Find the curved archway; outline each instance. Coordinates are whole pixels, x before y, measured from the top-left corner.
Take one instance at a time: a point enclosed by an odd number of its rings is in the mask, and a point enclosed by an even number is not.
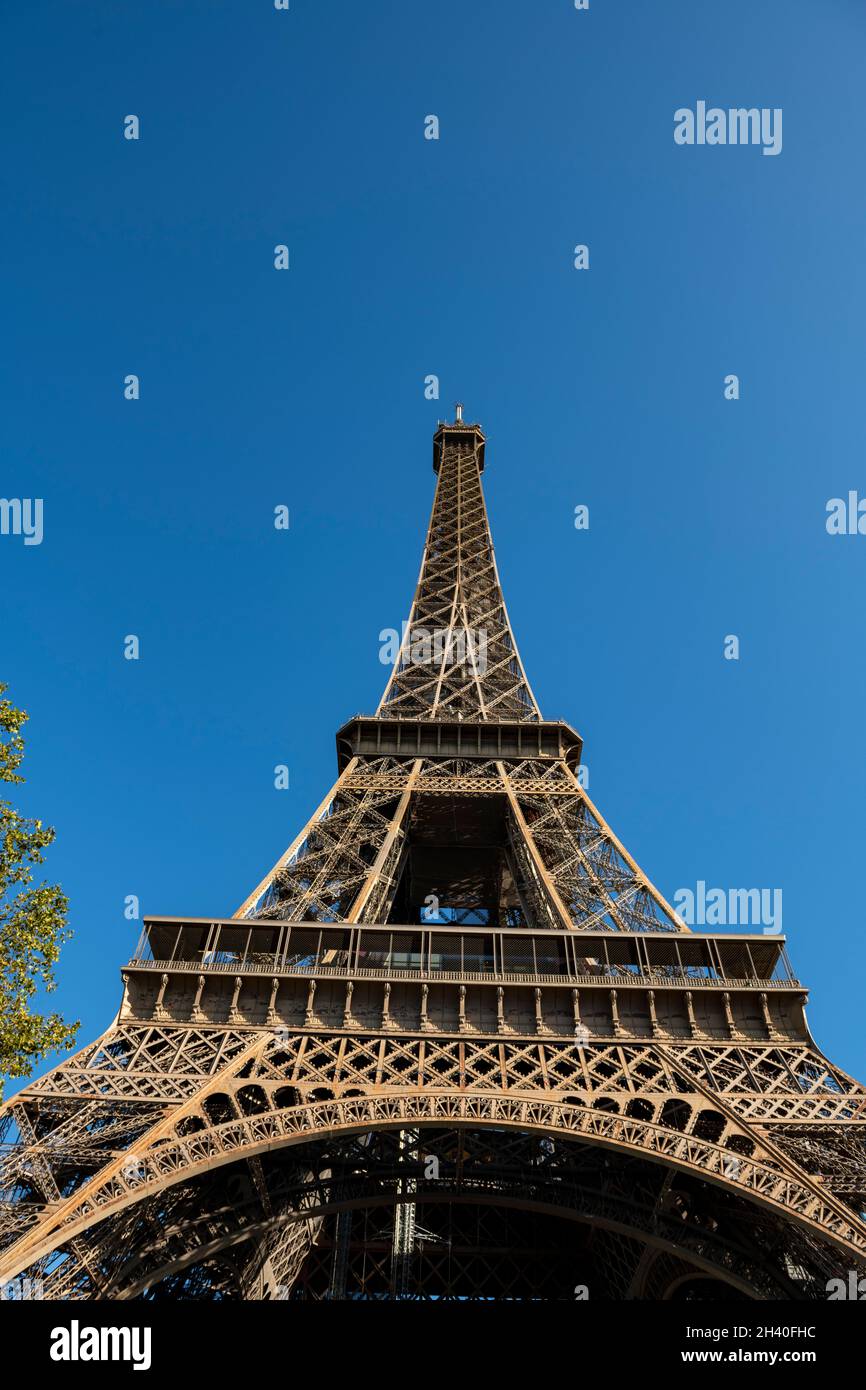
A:
[[[86,1187],[13,1249],[2,1273],[8,1278],[101,1222],[148,1197],[220,1167],[312,1141],[320,1136],[347,1135],[384,1130],[443,1128],[490,1128],[564,1139],[635,1155],[739,1195],[757,1207],[777,1210],[850,1258],[861,1262],[866,1254],[866,1236],[838,1205],[799,1180],[795,1172],[761,1154],[739,1157],[732,1163],[730,1150],[712,1141],[637,1117],[621,1115],[553,1099],[521,1099],[512,1093],[393,1090],[387,1093],[331,1100],[225,1119],[197,1133],[161,1135],[158,1143],[122,1171],[119,1163],[105,1178]],[[221,1092],[202,1101],[201,1111],[220,1113],[228,1097]]]

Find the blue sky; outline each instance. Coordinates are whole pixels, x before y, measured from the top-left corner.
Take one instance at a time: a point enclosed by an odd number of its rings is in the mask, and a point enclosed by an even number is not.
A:
[[[4,353],[0,496],[44,498],[44,543],[0,535],[0,676],[31,716],[21,806],[58,828],[47,870],[69,893],[75,937],[62,958],[57,1002],[91,1038],[111,1021],[138,929],[122,915],[129,893],[150,913],[230,915],[296,833],[335,777],[333,733],[349,715],[374,710],[386,678],[377,635],[407,615],[432,494],[430,433],[458,398],[488,432],[487,498],[507,602],[529,677],[547,718],[565,718],[583,733],[592,796],[663,893],[697,884],[782,889],[790,956],[813,992],[808,1018],[821,1046],[843,1068],[866,1077],[860,1010],[866,958],[862,904],[865,536],[828,537],[826,501],[866,487],[863,440],[866,291],[862,59],[866,14],[858,0],[770,0],[698,6],[691,0],[596,0],[582,13],[568,0],[294,1],[286,14],[264,0],[149,0],[149,4],[30,2],[2,17]],[[674,110],[697,103],[783,109],[783,151],[675,145]],[[291,270],[273,270],[275,244],[290,246]],[[140,375],[141,400],[123,400],[126,374]],[[590,271],[572,268],[575,244],[590,246]],[[740,661],[723,660],[724,636],[740,636]],[[141,140],[123,140],[123,118],[140,116]],[[127,633],[140,636],[141,660],[123,660]],[[290,507],[290,531],[273,530],[273,508]],[[423,399],[428,373],[440,376],[442,400]],[[289,765],[290,790],[273,789],[275,764]],[[427,114],[440,117],[439,141],[422,138]],[[573,528],[577,504],[590,506],[590,530]],[[723,399],[728,373],[741,380],[740,400]]]

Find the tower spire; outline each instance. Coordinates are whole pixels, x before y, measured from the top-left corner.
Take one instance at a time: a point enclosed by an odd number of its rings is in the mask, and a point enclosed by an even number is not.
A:
[[[377,713],[383,718],[540,721],[541,714],[522,665],[501,590],[480,476],[484,468],[485,436],[479,426],[464,423],[462,402],[456,404],[456,421],[439,425],[433,439],[437,486],[424,549],[421,572],[397,658]]]

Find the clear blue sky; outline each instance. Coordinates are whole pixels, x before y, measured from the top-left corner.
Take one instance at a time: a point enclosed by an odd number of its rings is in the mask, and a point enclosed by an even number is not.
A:
[[[432,494],[430,433],[457,398],[488,432],[487,496],[505,593],[527,670],[546,716],[567,718],[583,733],[592,796],[665,894],[693,885],[782,888],[790,954],[813,993],[808,1017],[819,1042],[841,1066],[866,1078],[860,1011],[866,967],[863,897],[866,537],[828,537],[826,500],[866,486],[863,439],[866,326],[863,70],[866,16],[861,0],[596,1],[582,14],[568,0],[294,1],[284,14],[266,0],[153,0],[140,4],[30,0],[2,15],[4,353],[1,496],[44,498],[43,545],[0,536],[0,676],[30,714],[23,808],[58,827],[47,870],[68,891],[76,937],[63,956],[57,1000],[91,1038],[111,1020],[138,928],[122,916],[128,893],[149,913],[229,915],[292,838],[335,776],[334,731],[351,713],[374,710],[385,680],[377,634],[407,615]],[[697,103],[783,108],[783,152],[674,145],[674,110]],[[590,245],[590,271],[572,269],[574,244]],[[125,374],[140,374],[141,400],[123,400]],[[273,270],[274,244],[290,246],[291,270]],[[426,374],[440,375],[442,401],[424,401]],[[741,638],[740,662],[722,659],[727,633]],[[122,659],[127,633],[141,637],[141,660]],[[290,532],[271,527],[278,503],[291,507]],[[726,374],[740,375],[741,400],[723,400]],[[140,116],[140,141],[123,140],[123,118]],[[576,504],[590,505],[590,531],[574,531]],[[273,789],[275,764],[289,765],[290,790]],[[426,115],[440,117],[439,142],[422,138]]]

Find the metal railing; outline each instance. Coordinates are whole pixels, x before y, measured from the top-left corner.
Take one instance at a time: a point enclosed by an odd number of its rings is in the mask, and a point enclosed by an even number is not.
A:
[[[649,988],[673,985],[695,988],[753,988],[768,989],[803,988],[799,980],[793,978],[769,979],[758,977],[726,977],[691,974],[674,966],[664,972],[645,971],[600,967],[591,973],[562,974],[531,970],[443,970],[432,968],[393,968],[386,965],[352,967],[347,964],[316,964],[290,965],[279,962],[275,956],[272,961],[223,961],[206,963],[188,960],[169,961],[133,958],[122,968],[209,974],[297,976],[301,977],[370,978],[424,982],[537,983],[572,986],[579,985],[639,986]]]

